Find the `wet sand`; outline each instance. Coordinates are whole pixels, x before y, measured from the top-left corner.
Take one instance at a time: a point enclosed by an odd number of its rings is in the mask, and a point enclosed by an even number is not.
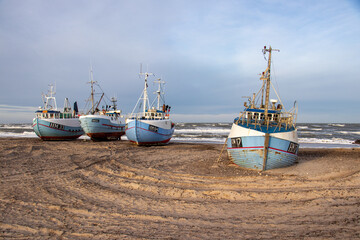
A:
[[[26,139],[0,138],[0,239],[224,239],[351,239],[360,238],[360,148],[352,149],[300,149],[298,163],[291,167],[261,172],[245,170],[231,163],[227,158],[226,153],[218,160],[222,145],[171,143],[167,146],[137,147],[125,141],[109,142],[95,142],[80,140],[68,142],[45,142],[38,139]]]

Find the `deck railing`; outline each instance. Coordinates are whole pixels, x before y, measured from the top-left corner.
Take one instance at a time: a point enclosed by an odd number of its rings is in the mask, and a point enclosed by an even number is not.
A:
[[[238,117],[236,121],[235,119],[235,124],[249,126],[256,130],[257,129],[262,130],[266,125],[266,129],[273,128],[275,128],[274,131],[277,129],[279,130],[283,129],[287,130],[296,127],[296,113],[294,112],[282,112],[276,116],[274,116],[274,115],[270,117],[268,115],[268,119],[267,121],[259,115],[255,115],[258,117],[254,117],[253,112],[245,111],[244,112],[240,112],[239,119]]]

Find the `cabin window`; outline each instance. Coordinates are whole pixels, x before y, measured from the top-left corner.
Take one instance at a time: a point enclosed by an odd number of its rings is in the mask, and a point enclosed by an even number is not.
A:
[[[260,119],[263,120],[264,118],[264,114],[262,112],[260,115]]]
[[[280,115],[276,114],[274,116],[274,121],[278,121],[278,116]]]

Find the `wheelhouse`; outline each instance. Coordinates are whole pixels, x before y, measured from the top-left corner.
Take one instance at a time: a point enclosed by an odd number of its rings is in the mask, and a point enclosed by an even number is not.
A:
[[[72,118],[74,117],[72,113],[71,112],[67,112],[63,113],[59,111],[51,110],[40,110],[36,111],[36,116],[37,118],[46,119],[63,119]]]

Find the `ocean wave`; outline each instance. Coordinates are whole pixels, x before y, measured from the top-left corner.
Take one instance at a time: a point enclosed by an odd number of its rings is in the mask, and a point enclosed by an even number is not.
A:
[[[8,137],[25,138],[35,138],[38,136],[33,132],[26,131],[22,133],[6,132],[0,132],[0,137]]]
[[[29,124],[28,126],[28,124],[20,125],[4,124],[2,125],[0,125],[0,129],[32,129],[32,125]]]
[[[181,138],[173,137],[171,141],[177,142],[192,143],[210,143],[221,144],[225,142],[225,138]]]
[[[360,131],[355,132],[353,131],[338,131],[338,133],[345,134],[353,134],[360,135]]]
[[[311,128],[308,130],[317,131],[322,131],[324,129],[322,128]]]
[[[317,143],[322,144],[326,143],[333,144],[351,144],[354,142],[352,141],[340,138],[323,139],[317,138],[299,138],[299,143]]]
[[[327,124],[330,126],[341,127],[345,127],[345,124]]]
[[[228,133],[226,134],[230,133],[230,128],[197,128],[195,129],[175,129],[175,133]]]

